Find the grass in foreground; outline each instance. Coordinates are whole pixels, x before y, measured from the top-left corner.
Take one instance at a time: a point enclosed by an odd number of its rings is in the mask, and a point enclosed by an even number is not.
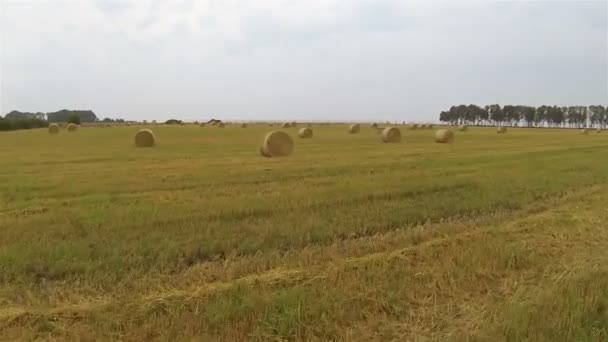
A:
[[[312,140],[297,140],[295,156],[285,159],[262,159],[255,153],[262,136],[270,127],[226,128],[154,127],[160,144],[154,149],[137,149],[131,145],[135,127],[85,128],[76,133],[51,136],[44,131],[18,132],[0,134],[0,228],[0,338],[50,338],[187,339],[195,336],[211,339],[338,339],[412,339],[423,336],[441,339],[600,340],[606,338],[606,284],[604,211],[608,137],[601,135],[580,136],[576,131],[512,129],[504,136],[485,128],[457,134],[454,145],[433,144],[433,131],[404,131],[404,144],[380,144],[376,132],[363,126],[361,135],[348,135],[344,126],[317,127]]]

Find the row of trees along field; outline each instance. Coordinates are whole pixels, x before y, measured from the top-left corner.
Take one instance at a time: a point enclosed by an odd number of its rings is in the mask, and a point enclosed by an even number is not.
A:
[[[566,107],[542,105],[538,107],[518,105],[506,105],[503,107],[497,104],[489,105],[483,107],[471,104],[467,105],[452,106],[449,111],[442,111],[439,118],[441,122],[453,124],[486,125],[541,127],[564,127],[579,128],[593,126],[604,128],[608,125],[608,115],[607,108],[601,105],[587,106],[572,106]]]

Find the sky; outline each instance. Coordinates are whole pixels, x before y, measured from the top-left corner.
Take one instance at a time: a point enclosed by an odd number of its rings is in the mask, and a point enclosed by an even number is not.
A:
[[[0,0],[0,113],[14,111],[49,112],[64,109],[92,109],[98,116],[134,120],[206,120],[213,118],[228,120],[370,121],[436,122],[439,112],[457,104],[587,105],[608,104],[607,33],[607,1],[503,1],[305,0]]]

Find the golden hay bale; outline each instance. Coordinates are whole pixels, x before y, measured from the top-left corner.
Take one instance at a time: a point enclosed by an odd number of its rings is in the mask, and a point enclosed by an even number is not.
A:
[[[259,151],[260,155],[267,158],[271,158],[271,155],[265,153],[264,150],[263,146],[260,146]]]
[[[224,128],[226,124],[222,122],[221,122],[216,125],[220,128]]]
[[[400,143],[402,139],[401,133],[399,129],[395,127],[387,127],[382,130],[382,138],[383,142],[388,143]]]
[[[68,124],[67,129],[68,132],[74,132],[78,129],[78,125],[77,125],[73,123],[69,123],[71,124]]]
[[[459,131],[466,131],[468,128],[468,126],[464,125],[460,125],[458,128]]]
[[[447,129],[440,129],[436,131],[435,136],[435,142],[440,143],[452,143],[454,140],[454,134],[451,130]]]
[[[596,131],[596,133],[601,133],[602,131],[602,129],[601,128],[597,128]]]
[[[291,126],[291,124],[289,123],[283,123],[282,126],[282,128],[290,128]]]
[[[155,145],[155,141],[156,139],[154,134],[151,130],[147,129],[141,129],[136,133],[135,138],[135,145],[138,147],[152,147]]]
[[[359,133],[360,131],[360,125],[358,124],[353,124],[349,126],[349,133],[354,134]]]
[[[49,133],[54,134],[59,133],[60,131],[60,126],[58,124],[52,123],[54,124],[50,124],[48,128]]]
[[[497,128],[497,133],[499,134],[503,134],[507,133],[507,128],[503,126]]]
[[[371,126],[371,128],[377,128],[378,127],[377,123],[372,123]]]
[[[301,128],[298,133],[298,136],[301,138],[312,138],[313,136],[313,131],[311,128],[305,127],[306,128]]]
[[[241,128],[247,128],[248,127],[247,123],[242,123],[241,126]]]
[[[581,134],[588,134],[588,129],[586,128],[582,129],[580,131]]]
[[[410,126],[409,124],[409,129],[412,130],[416,130],[418,128],[418,124],[411,124]]]
[[[282,131],[272,131],[265,136],[264,140],[260,149],[260,154],[265,157],[281,157],[290,155],[294,149],[294,141],[290,135]]]

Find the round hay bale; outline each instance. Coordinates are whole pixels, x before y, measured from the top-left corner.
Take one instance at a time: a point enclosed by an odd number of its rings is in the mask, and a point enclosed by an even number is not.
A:
[[[382,138],[383,142],[388,143],[400,143],[402,139],[402,137],[401,133],[399,129],[395,127],[387,127],[382,130]]]
[[[290,123],[283,123],[282,126],[282,128],[289,128],[291,127]]]
[[[588,134],[588,130],[589,129],[585,128],[580,130],[580,134]]]
[[[354,134],[356,134],[360,132],[360,125],[358,124],[353,124],[349,126],[349,133]]]
[[[602,129],[601,128],[597,128],[596,131],[596,133],[601,133],[602,131]]]
[[[224,128],[226,124],[222,122],[221,122],[217,124],[217,127],[222,128]]]
[[[241,128],[247,128],[248,127],[247,123],[242,123],[241,126]]]
[[[54,134],[59,133],[60,131],[60,126],[58,124],[54,123],[52,124],[50,124],[48,128],[49,133]]]
[[[377,123],[372,123],[371,126],[371,128],[377,128],[378,127]]]
[[[466,131],[468,128],[468,126],[464,125],[460,125],[458,128],[459,131]]]
[[[440,129],[436,131],[435,136],[435,142],[440,143],[452,143],[454,140],[454,134],[451,130],[447,129]]]
[[[297,127],[297,122],[293,121],[292,123],[291,121],[291,127]]]
[[[152,147],[155,145],[155,141],[156,139],[154,134],[151,130],[147,129],[141,129],[136,133],[135,138],[135,145],[138,147]]]
[[[497,133],[499,134],[503,134],[507,133],[507,128],[503,126],[497,128]]]
[[[294,141],[290,135],[285,132],[281,131],[272,131],[266,135],[263,141],[260,151],[260,155],[267,157],[279,157],[288,156],[293,153],[294,147]]]
[[[77,131],[78,127],[79,126],[73,123],[69,123],[71,124],[68,124],[67,129],[68,132],[73,132]]]
[[[301,128],[298,133],[298,136],[301,138],[312,138],[313,136],[313,131],[311,128],[305,127],[306,128]]]
[[[411,124],[409,127],[410,130],[414,130],[418,129],[418,124]]]
[[[126,126],[131,126],[131,123],[127,123]]]

